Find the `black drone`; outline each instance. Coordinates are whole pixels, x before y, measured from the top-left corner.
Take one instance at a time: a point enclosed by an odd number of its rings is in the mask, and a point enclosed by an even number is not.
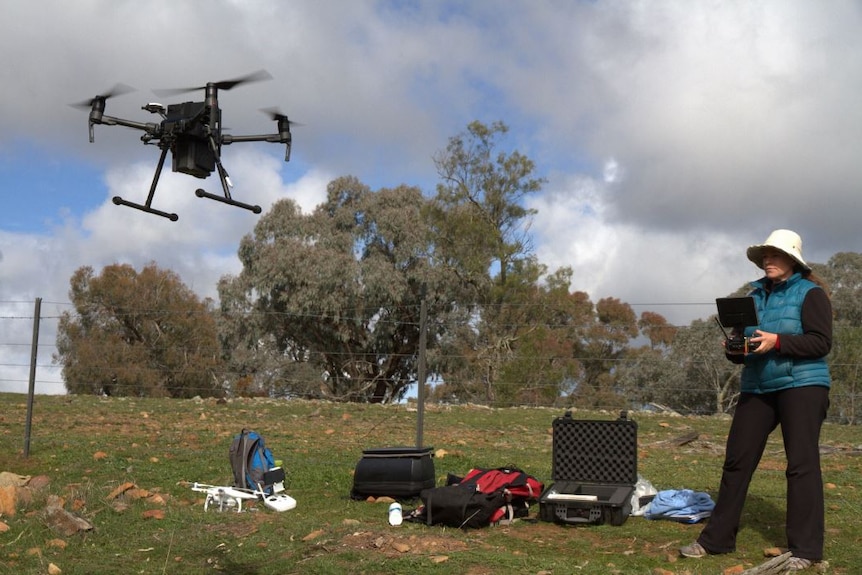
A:
[[[132,202],[115,195],[113,204],[130,207],[177,221],[179,216],[150,207],[168,151],[172,154],[172,170],[204,179],[217,169],[222,184],[223,196],[212,194],[199,188],[194,192],[198,197],[211,199],[249,210],[256,214],[261,213],[261,207],[234,200],[229,193],[233,183],[221,162],[221,147],[236,142],[260,141],[286,144],[285,162],[289,161],[292,141],[290,127],[294,123],[276,109],[263,109],[277,124],[277,134],[235,136],[223,132],[218,97],[218,90],[227,90],[244,83],[269,79],[271,75],[264,70],[231,80],[209,83],[199,87],[153,91],[157,96],[170,96],[204,89],[204,101],[164,105],[150,102],[141,109],[161,116],[162,120],[157,123],[138,122],[105,115],[106,99],[132,90],[128,86],[118,85],[108,92],[72,106],[90,110],[89,119],[89,141],[94,142],[94,124],[119,125],[141,130],[143,143],[157,145],[161,152],[146,202],[142,204]]]

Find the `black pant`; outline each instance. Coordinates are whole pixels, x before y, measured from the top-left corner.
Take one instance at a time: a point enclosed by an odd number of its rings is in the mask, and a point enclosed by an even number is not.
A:
[[[822,560],[825,530],[823,488],[819,451],[820,431],[829,405],[828,388],[823,386],[807,386],[766,394],[742,394],[736,408],[727,440],[723,471],[715,509],[697,541],[711,553],[725,553],[734,551],[743,507],[752,476],[760,461],[769,435],[780,424],[782,432],[787,462],[786,474],[787,486],[786,536],[788,548],[795,556],[817,561]]]

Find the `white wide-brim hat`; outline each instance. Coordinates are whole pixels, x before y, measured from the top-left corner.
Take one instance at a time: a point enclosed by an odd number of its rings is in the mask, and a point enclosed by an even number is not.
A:
[[[747,256],[749,260],[762,269],[763,267],[763,251],[768,248],[780,250],[786,254],[806,270],[810,270],[810,266],[805,262],[802,256],[802,240],[798,233],[786,229],[779,229],[772,232],[763,244],[749,246],[747,249]]]

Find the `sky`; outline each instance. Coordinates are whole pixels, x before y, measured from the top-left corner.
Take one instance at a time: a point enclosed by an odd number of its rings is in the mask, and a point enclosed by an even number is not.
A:
[[[160,150],[142,144],[139,131],[119,126],[95,126],[95,143],[88,143],[87,112],[71,106],[123,84],[136,90],[108,99],[106,114],[138,122],[159,121],[142,106],[202,99],[202,92],[161,98],[152,90],[201,86],[266,69],[273,78],[219,92],[223,124],[235,135],[269,133],[276,127],[260,110],[276,107],[295,121],[291,161],[285,164],[283,145],[238,143],[223,147],[222,160],[234,183],[233,198],[268,209],[280,198],[292,198],[308,213],[324,199],[327,182],[351,174],[375,189],[408,183],[432,195],[437,179],[432,157],[473,121],[505,123],[510,129],[500,149],[527,154],[546,183],[527,203],[537,211],[529,226],[536,257],[552,270],[569,265],[574,271],[571,289],[586,291],[594,301],[612,296],[632,305],[636,313],[656,311],[678,326],[714,314],[714,301],[758,277],[759,270],[745,258],[746,246],[763,242],[774,228],[791,228],[802,235],[806,260],[825,264],[834,253],[862,251],[859,200],[862,140],[862,2],[847,0],[681,0],[675,1],[475,0],[451,1],[185,0],[6,0],[0,4],[0,266],[0,391],[28,391],[36,299],[41,302],[34,392],[64,393],[60,370],[52,361],[58,315],[69,308],[69,280],[76,268],[128,263],[139,269],[151,261],[174,272],[201,297],[215,297],[218,278],[241,271],[235,250],[261,216],[194,196],[197,187],[221,194],[219,181],[172,173],[167,162],[151,206],[180,215],[177,222],[112,204],[112,196],[145,202]]]

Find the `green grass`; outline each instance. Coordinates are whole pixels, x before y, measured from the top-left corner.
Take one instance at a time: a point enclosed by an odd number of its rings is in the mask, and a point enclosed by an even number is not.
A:
[[[351,500],[352,472],[364,449],[415,443],[417,413],[408,406],[377,406],[298,401],[240,400],[219,404],[215,400],[113,399],[79,396],[36,396],[29,458],[23,458],[26,396],[0,393],[0,471],[49,476],[50,484],[10,516],[0,517],[10,528],[0,535],[0,573],[45,574],[52,562],[65,574],[167,574],[414,573],[651,574],[658,568],[680,575],[715,574],[736,566],[749,568],[764,561],[763,549],[784,545],[784,457],[779,434],[773,436],[750,492],[736,553],[699,560],[678,560],[676,548],[695,539],[701,527],[632,517],[622,526],[563,526],[529,519],[510,526],[468,531],[407,523],[395,529],[386,522],[387,504]],[[447,452],[434,460],[439,484],[449,472],[461,475],[473,467],[516,465],[548,483],[551,475],[551,423],[561,410],[523,408],[427,407],[423,443]],[[691,488],[715,494],[729,418],[689,418],[633,413],[639,427],[638,471],[659,489]],[[297,509],[279,514],[260,507],[241,513],[204,512],[201,494],[191,491],[185,482],[230,483],[231,475],[227,454],[231,439],[244,426],[259,431],[288,471],[288,493],[298,500]],[[862,472],[862,428],[826,425],[822,437],[827,510],[827,556],[829,573],[853,574],[862,531],[858,485]],[[65,507],[94,524],[95,530],[64,537],[51,530],[42,515],[48,495],[64,497]],[[125,481],[163,497],[166,503],[108,500],[110,492]],[[692,431],[699,432],[698,440],[680,447],[669,441]],[[613,419],[617,413],[574,412],[578,419]],[[147,510],[163,510],[163,518],[146,518]]]

